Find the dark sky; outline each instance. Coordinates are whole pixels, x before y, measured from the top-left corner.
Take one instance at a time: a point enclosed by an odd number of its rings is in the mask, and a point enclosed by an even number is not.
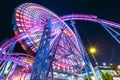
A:
[[[0,41],[1,43],[5,40],[14,36],[12,22],[12,15],[15,8],[21,4],[27,2],[32,2],[40,4],[49,9],[58,15],[61,16],[74,13],[84,14],[88,14],[97,15],[99,18],[104,19],[115,22],[120,23],[120,1],[118,0],[0,0]],[[89,22],[81,21],[77,21],[76,24],[76,26],[79,32],[85,46],[87,50],[89,46],[92,45],[96,46],[98,50],[97,54],[95,56],[100,65],[102,65],[102,62],[106,62],[108,66],[111,63],[119,64],[120,62],[120,45],[106,32],[100,24]]]

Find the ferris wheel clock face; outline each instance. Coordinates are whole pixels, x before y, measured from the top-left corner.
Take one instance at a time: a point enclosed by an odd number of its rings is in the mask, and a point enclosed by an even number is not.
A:
[[[20,43],[23,49],[29,53],[30,52],[32,52],[34,54],[37,52],[40,45],[41,38],[45,27],[48,25],[47,21],[50,20],[51,20],[51,26],[52,30],[50,35],[51,39],[50,43],[50,47],[52,47],[52,45],[56,40],[60,34],[61,32],[65,35],[68,36],[73,43],[73,44],[77,46],[77,43],[76,38],[74,34],[67,24],[62,21],[59,17],[49,10],[45,8],[44,7],[37,4],[31,3],[26,3],[21,5],[15,9],[14,20],[14,32],[16,36],[17,36],[21,34],[27,35],[21,40],[19,40]],[[55,69],[60,70],[74,72],[80,72],[80,69],[76,69],[74,66],[78,64],[70,59],[72,56],[67,59],[61,57],[68,54],[70,52],[66,50],[69,48],[64,44],[66,43],[67,45],[67,41],[65,37],[64,36],[60,36],[62,37],[58,45],[62,47],[59,47],[57,53],[55,57],[56,59],[61,58],[57,61],[54,61],[53,66]],[[75,53],[79,55],[79,51],[78,51],[75,49],[74,48]],[[82,63],[82,60],[78,62],[79,64]],[[83,68],[82,66],[81,64],[81,68]]]

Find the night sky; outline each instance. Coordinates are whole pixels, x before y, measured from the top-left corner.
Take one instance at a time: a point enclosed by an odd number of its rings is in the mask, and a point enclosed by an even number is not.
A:
[[[88,14],[97,15],[99,18],[115,22],[120,23],[120,1],[118,0],[0,0],[0,42],[1,44],[6,40],[14,36],[13,30],[12,19],[12,15],[15,8],[21,4],[27,2],[32,2],[40,4],[49,9],[58,15],[61,16],[69,14],[77,13],[82,14]],[[109,63],[120,64],[120,45],[107,33],[101,25],[96,23],[90,22],[81,21],[77,21],[76,24],[76,26],[82,39],[85,46],[88,51],[89,46],[96,46],[98,50],[96,55],[94,56],[96,57],[99,64],[100,66],[104,62],[106,62],[107,65],[111,64]]]

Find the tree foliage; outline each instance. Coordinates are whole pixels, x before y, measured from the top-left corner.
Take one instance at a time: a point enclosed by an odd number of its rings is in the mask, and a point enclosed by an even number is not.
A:
[[[117,74],[119,77],[120,75],[118,71],[117,65],[113,64],[110,66],[112,70],[114,70]]]
[[[85,75],[84,80],[93,80],[87,75]]]
[[[113,80],[113,76],[108,72],[102,72],[102,80]]]

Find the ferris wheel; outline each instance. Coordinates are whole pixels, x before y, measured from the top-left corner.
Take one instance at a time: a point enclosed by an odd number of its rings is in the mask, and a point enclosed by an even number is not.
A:
[[[3,70],[1,75],[0,78],[4,78],[2,77],[6,74],[8,75],[4,77],[6,78],[6,79],[10,77],[12,78],[16,76],[19,71],[20,73],[20,69],[24,69],[26,70],[21,72],[29,75],[28,77],[32,80],[36,78],[43,79],[49,79],[47,78],[52,76],[53,79],[55,73],[52,73],[53,72],[62,73],[60,72],[66,73],[70,75],[75,75],[75,76],[79,74],[84,70],[89,71],[91,68],[91,72],[93,70],[93,66],[92,66],[89,58],[84,48],[84,46],[76,29],[74,23],[72,23],[72,25],[73,29],[68,26],[65,22],[66,21],[81,20],[94,22],[99,23],[107,30],[118,43],[120,43],[118,38],[114,36],[116,35],[120,35],[118,32],[113,29],[114,28],[120,29],[120,24],[105,20],[97,18],[97,16],[91,15],[80,14],[76,14],[68,15],[60,17],[56,15],[56,14],[44,7],[40,5],[32,3],[26,3],[17,7],[14,12],[13,24],[14,26],[14,32],[16,36],[5,42],[0,48],[1,54],[0,59],[0,63],[3,67],[0,68]],[[17,42],[19,42],[24,50],[25,50],[27,54],[19,53],[14,53],[13,50],[14,47]],[[18,67],[14,64],[18,64],[23,67],[18,69]],[[9,69],[5,74],[6,68],[7,70],[10,66],[13,69]],[[51,73],[51,76],[49,74]],[[40,69],[37,68],[39,67]],[[14,70],[16,69],[17,71]],[[28,78],[23,78],[26,79]]]

